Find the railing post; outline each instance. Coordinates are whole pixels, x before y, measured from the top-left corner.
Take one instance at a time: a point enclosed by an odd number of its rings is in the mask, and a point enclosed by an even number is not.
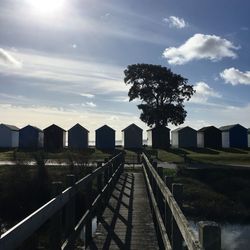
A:
[[[172,216],[172,236],[171,234],[172,246],[173,250],[182,250],[183,248],[183,241],[182,236],[173,215]],[[173,185],[172,183],[172,193],[174,197],[174,198],[181,209],[182,209],[183,197],[183,185],[174,183]]]
[[[152,176],[152,187],[155,197],[157,197],[157,186],[156,181]],[[153,168],[157,171],[157,163],[158,162],[154,161],[152,163]]]
[[[165,199],[165,205],[164,210],[165,208],[164,215],[165,213],[165,218],[164,222],[167,233],[169,238],[171,238],[172,232],[172,228],[171,224],[172,216],[171,211],[169,207],[168,203]],[[169,188],[170,192],[172,188],[173,178],[172,176],[165,176],[165,182],[166,186]]]
[[[163,219],[164,221],[164,214],[165,216],[164,209],[164,205],[163,196],[160,190],[161,189],[157,187],[157,201],[160,212]],[[163,178],[163,167],[158,167],[157,170],[158,174],[163,181],[164,181]]]
[[[92,212],[91,208],[92,204],[92,181],[91,179],[87,185],[86,190],[86,198],[85,196],[86,204],[86,209],[89,210],[90,214],[85,226],[85,248],[89,246],[89,245],[92,240]]]
[[[73,175],[67,175],[67,187],[72,187],[72,193],[70,193],[71,197],[70,196],[70,201],[66,204],[65,211],[65,232],[66,236],[71,235],[69,234],[73,231],[75,224],[75,196],[74,192],[75,184],[75,176]]]
[[[201,244],[203,250],[221,250],[221,230],[218,224],[214,222],[206,221],[202,221],[198,223],[199,236],[199,240]]]
[[[50,243],[49,245],[51,250],[57,250],[61,249],[61,236],[62,232],[61,227],[62,229],[62,211],[58,211],[51,219],[50,224],[50,228],[49,239]],[[62,191],[62,182],[53,182],[52,185],[52,192],[51,194],[53,198],[60,194]]]

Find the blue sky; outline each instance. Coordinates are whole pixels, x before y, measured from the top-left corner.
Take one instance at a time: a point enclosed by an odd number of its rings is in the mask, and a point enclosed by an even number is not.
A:
[[[133,122],[146,129],[145,125],[138,118],[137,102],[128,103],[127,93],[128,89],[123,82],[123,72],[128,64],[141,63],[161,64],[184,76],[195,86],[196,92],[190,102],[186,103],[188,114],[185,124],[198,129],[206,125],[222,126],[228,124],[239,123],[250,128],[250,102],[249,98],[250,84],[250,68],[249,64],[250,46],[250,19],[249,14],[250,4],[248,0],[234,1],[223,0],[217,1],[184,0],[164,1],[141,0],[137,1],[108,0],[104,1],[87,0],[1,0],[0,5],[0,106],[1,122],[16,125],[20,127],[31,124],[44,128],[54,122],[66,129],[78,122],[91,131],[90,137],[94,138],[94,130],[106,123],[117,130],[117,138],[120,139],[120,130]]]

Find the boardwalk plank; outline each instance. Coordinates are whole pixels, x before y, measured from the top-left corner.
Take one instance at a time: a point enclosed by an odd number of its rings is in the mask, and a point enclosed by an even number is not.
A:
[[[120,178],[117,184],[106,208],[102,216],[92,243],[89,249],[103,249],[117,250],[115,249],[138,250],[159,249],[155,232],[146,189],[144,178],[142,173],[123,173]]]

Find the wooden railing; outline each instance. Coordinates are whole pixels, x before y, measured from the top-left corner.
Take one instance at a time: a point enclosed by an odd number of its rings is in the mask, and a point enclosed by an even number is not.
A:
[[[124,155],[121,153],[111,159],[107,160],[105,164],[99,163],[97,169],[80,180],[76,182],[73,175],[68,175],[68,188],[62,191],[62,183],[60,182],[53,183],[53,187],[55,196],[50,201],[20,222],[5,233],[0,236],[0,250],[10,250],[18,247],[38,230],[43,225],[47,222],[49,223],[49,249],[53,250],[62,249],[75,249],[76,240],[77,240],[84,227],[84,241],[85,247],[88,246],[92,238],[92,219],[101,215],[117,181],[123,170],[124,164]],[[86,210],[78,222],[76,222],[76,195],[81,191],[85,191],[85,202]],[[94,182],[97,188],[97,195],[93,195],[93,186]]]
[[[177,250],[185,249],[194,250],[221,250],[221,236],[220,227],[214,222],[203,221],[198,223],[199,231],[199,240],[195,237],[194,233],[182,211],[182,200],[183,186],[180,184],[173,183],[173,178],[167,176],[163,176],[163,167],[157,167],[157,162],[151,161],[143,152],[142,156],[143,170],[145,178],[147,189],[149,196],[152,213],[158,239],[160,249]]]

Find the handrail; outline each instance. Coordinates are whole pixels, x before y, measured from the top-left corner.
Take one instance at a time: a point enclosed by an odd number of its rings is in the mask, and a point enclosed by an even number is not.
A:
[[[36,231],[47,221],[61,210],[66,204],[70,202],[75,195],[81,190],[85,188],[94,178],[110,169],[112,173],[108,178],[107,182],[99,194],[84,215],[76,227],[76,232],[79,232],[78,225],[83,225],[92,210],[96,208],[99,203],[103,198],[110,187],[113,181],[117,180],[122,170],[123,164],[123,153],[120,153],[108,161],[103,165],[94,170],[91,174],[89,174],[78,181],[72,186],[66,189],[59,194],[20,222],[6,232],[0,236],[0,250],[14,249],[19,246]],[[113,170],[113,164],[117,166]]]
[[[158,226],[159,226],[160,232],[164,246],[165,249],[168,250],[172,250],[171,244],[168,236],[162,219],[160,213],[159,208],[158,208],[156,200],[154,196],[153,191],[150,185],[149,178],[145,168],[145,166],[143,166],[143,170],[146,181],[146,187],[147,187],[150,198],[154,212],[155,213]]]
[[[184,240],[189,250],[201,250],[203,249],[200,243],[195,237],[194,233],[190,227],[188,222],[174,198],[172,194],[168,188],[158,174],[151,164],[146,155],[143,152],[142,156],[145,163],[145,167],[149,170],[153,177],[158,187],[169,207],[176,222]]]

